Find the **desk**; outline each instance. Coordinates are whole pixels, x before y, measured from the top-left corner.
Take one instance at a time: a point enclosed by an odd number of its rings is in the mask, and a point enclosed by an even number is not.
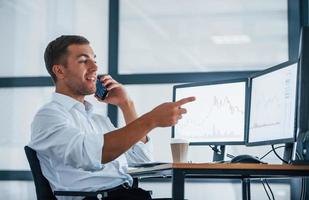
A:
[[[211,178],[234,179],[238,179],[242,180],[242,194],[243,200],[250,200],[250,179],[255,178],[273,178],[296,177],[305,177],[309,176],[309,165],[291,165],[257,164],[229,163],[173,163],[169,164],[164,164],[152,167],[144,168],[133,169],[129,171],[130,175],[136,178],[165,177],[172,177],[172,198],[175,200],[184,200],[184,188],[185,178]]]

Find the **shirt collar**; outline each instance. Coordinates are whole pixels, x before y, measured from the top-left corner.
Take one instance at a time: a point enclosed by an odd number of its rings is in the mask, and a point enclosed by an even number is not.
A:
[[[87,113],[92,113],[93,109],[93,105],[89,102],[85,100],[83,105],[85,106],[85,109]]]
[[[85,112],[90,113],[93,111],[93,105],[87,101],[85,99],[84,103],[82,103],[71,97],[66,95],[55,92],[52,95],[52,100],[55,101],[60,104],[64,106],[67,110],[71,110],[74,106],[75,107],[80,110]]]

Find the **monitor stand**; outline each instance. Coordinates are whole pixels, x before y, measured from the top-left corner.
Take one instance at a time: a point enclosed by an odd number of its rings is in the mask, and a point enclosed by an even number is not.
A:
[[[217,162],[224,161],[225,151],[225,145],[215,145],[213,148],[214,152],[213,157],[213,162]]]
[[[286,142],[283,156],[283,160],[288,161],[288,162],[292,160],[294,147],[294,143],[287,143]],[[285,164],[284,162],[283,164]]]
[[[309,131],[304,132],[300,133],[299,132],[296,143],[294,147],[293,156],[292,162],[295,164],[309,164]],[[296,155],[296,151],[297,151],[299,155],[297,157]]]

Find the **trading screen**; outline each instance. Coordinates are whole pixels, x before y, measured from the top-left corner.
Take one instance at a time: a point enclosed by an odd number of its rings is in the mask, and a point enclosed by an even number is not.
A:
[[[187,109],[187,112],[174,128],[174,137],[186,139],[192,142],[214,143],[227,142],[240,142],[244,141],[245,125],[246,85],[246,81],[241,82],[227,83],[203,85],[188,87],[184,87],[176,88],[175,95],[175,99],[176,101],[182,98],[190,96],[196,96],[196,101],[184,105],[183,107]]]
[[[294,137],[296,110],[297,80],[297,63],[283,68],[252,78],[251,85],[251,98],[250,109],[249,132],[249,143],[264,141],[280,140]]]

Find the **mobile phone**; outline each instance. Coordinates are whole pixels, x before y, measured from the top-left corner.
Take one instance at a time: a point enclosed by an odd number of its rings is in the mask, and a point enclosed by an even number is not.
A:
[[[104,100],[108,92],[107,88],[103,85],[99,79],[101,78],[99,76],[96,81],[96,90],[95,95],[102,100]]]

